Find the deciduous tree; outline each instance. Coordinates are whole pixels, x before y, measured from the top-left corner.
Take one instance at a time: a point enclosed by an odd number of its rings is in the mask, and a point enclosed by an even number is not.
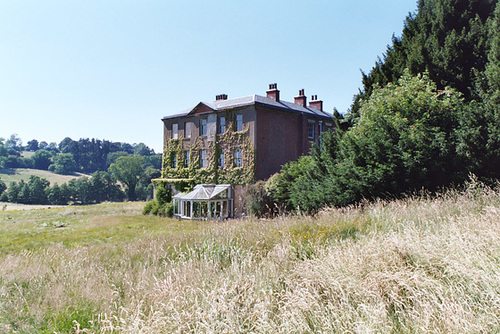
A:
[[[115,163],[111,164],[109,168],[110,173],[118,180],[123,183],[126,189],[127,198],[132,201],[136,200],[136,188],[141,178],[144,173],[144,161],[143,157],[139,156],[122,156],[117,159]]]

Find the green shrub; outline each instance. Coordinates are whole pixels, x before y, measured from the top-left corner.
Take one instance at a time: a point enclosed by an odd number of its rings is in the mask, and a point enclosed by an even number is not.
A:
[[[173,217],[174,213],[174,206],[172,202],[169,202],[165,204],[165,216],[169,217]]]
[[[157,200],[152,200],[148,202],[143,209],[142,213],[144,215],[155,214],[152,212],[156,206],[156,211],[158,205],[156,201]]]
[[[173,217],[174,213],[174,207],[172,202],[168,202],[163,204],[160,204],[158,200],[153,200],[148,202],[144,208],[142,213],[145,215],[156,215],[166,217]]]
[[[172,196],[170,187],[167,187],[163,184],[159,184],[156,191],[156,198],[158,202],[160,205],[164,205],[164,204],[172,201]]]
[[[256,183],[248,186],[247,190],[246,203],[246,207],[248,214],[261,218],[260,217],[268,216],[272,215],[273,202],[271,198],[268,194],[265,188],[265,181],[259,181]]]

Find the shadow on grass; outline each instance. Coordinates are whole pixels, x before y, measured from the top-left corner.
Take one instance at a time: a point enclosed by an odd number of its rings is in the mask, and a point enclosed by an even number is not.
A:
[[[0,168],[0,174],[10,175],[14,175],[17,174],[15,170],[16,169],[8,168]]]

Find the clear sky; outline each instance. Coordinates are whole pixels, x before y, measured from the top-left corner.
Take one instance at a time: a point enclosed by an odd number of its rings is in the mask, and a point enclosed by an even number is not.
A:
[[[227,94],[231,98],[255,94],[264,95],[269,83],[277,83],[283,99],[289,101],[303,88],[308,98],[313,94],[324,101],[324,109],[330,113],[335,106],[341,113],[346,112],[361,84],[360,70],[369,71],[378,57],[383,55],[394,34],[400,37],[405,17],[416,10],[417,0],[287,0],[216,0],[210,1],[172,0],[0,0],[0,136],[5,138],[16,132],[25,143],[32,139],[58,143],[64,138],[94,138],[134,143],[142,142],[161,153],[162,143],[162,117],[189,109],[201,101],[212,102],[217,94]]]

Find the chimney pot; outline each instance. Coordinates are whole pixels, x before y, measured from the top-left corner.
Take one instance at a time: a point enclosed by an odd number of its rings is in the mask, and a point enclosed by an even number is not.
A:
[[[227,94],[218,94],[220,95],[216,95],[216,101],[223,100],[227,100],[227,96],[228,98]]]
[[[269,84],[269,90],[265,93],[267,93],[267,97],[270,98],[274,99],[277,101],[279,101],[280,96],[280,92],[277,88],[277,83],[272,83],[274,84]]]
[[[317,95],[312,95],[311,100],[310,104],[309,102],[309,107],[312,108],[316,108],[320,110],[321,111],[323,111],[323,101],[317,99]]]
[[[294,103],[296,104],[303,105],[301,106],[306,107],[307,103],[306,104],[306,99],[307,99],[305,95],[304,94],[304,89],[300,89],[302,90],[299,90],[299,95],[295,97],[294,98]]]

